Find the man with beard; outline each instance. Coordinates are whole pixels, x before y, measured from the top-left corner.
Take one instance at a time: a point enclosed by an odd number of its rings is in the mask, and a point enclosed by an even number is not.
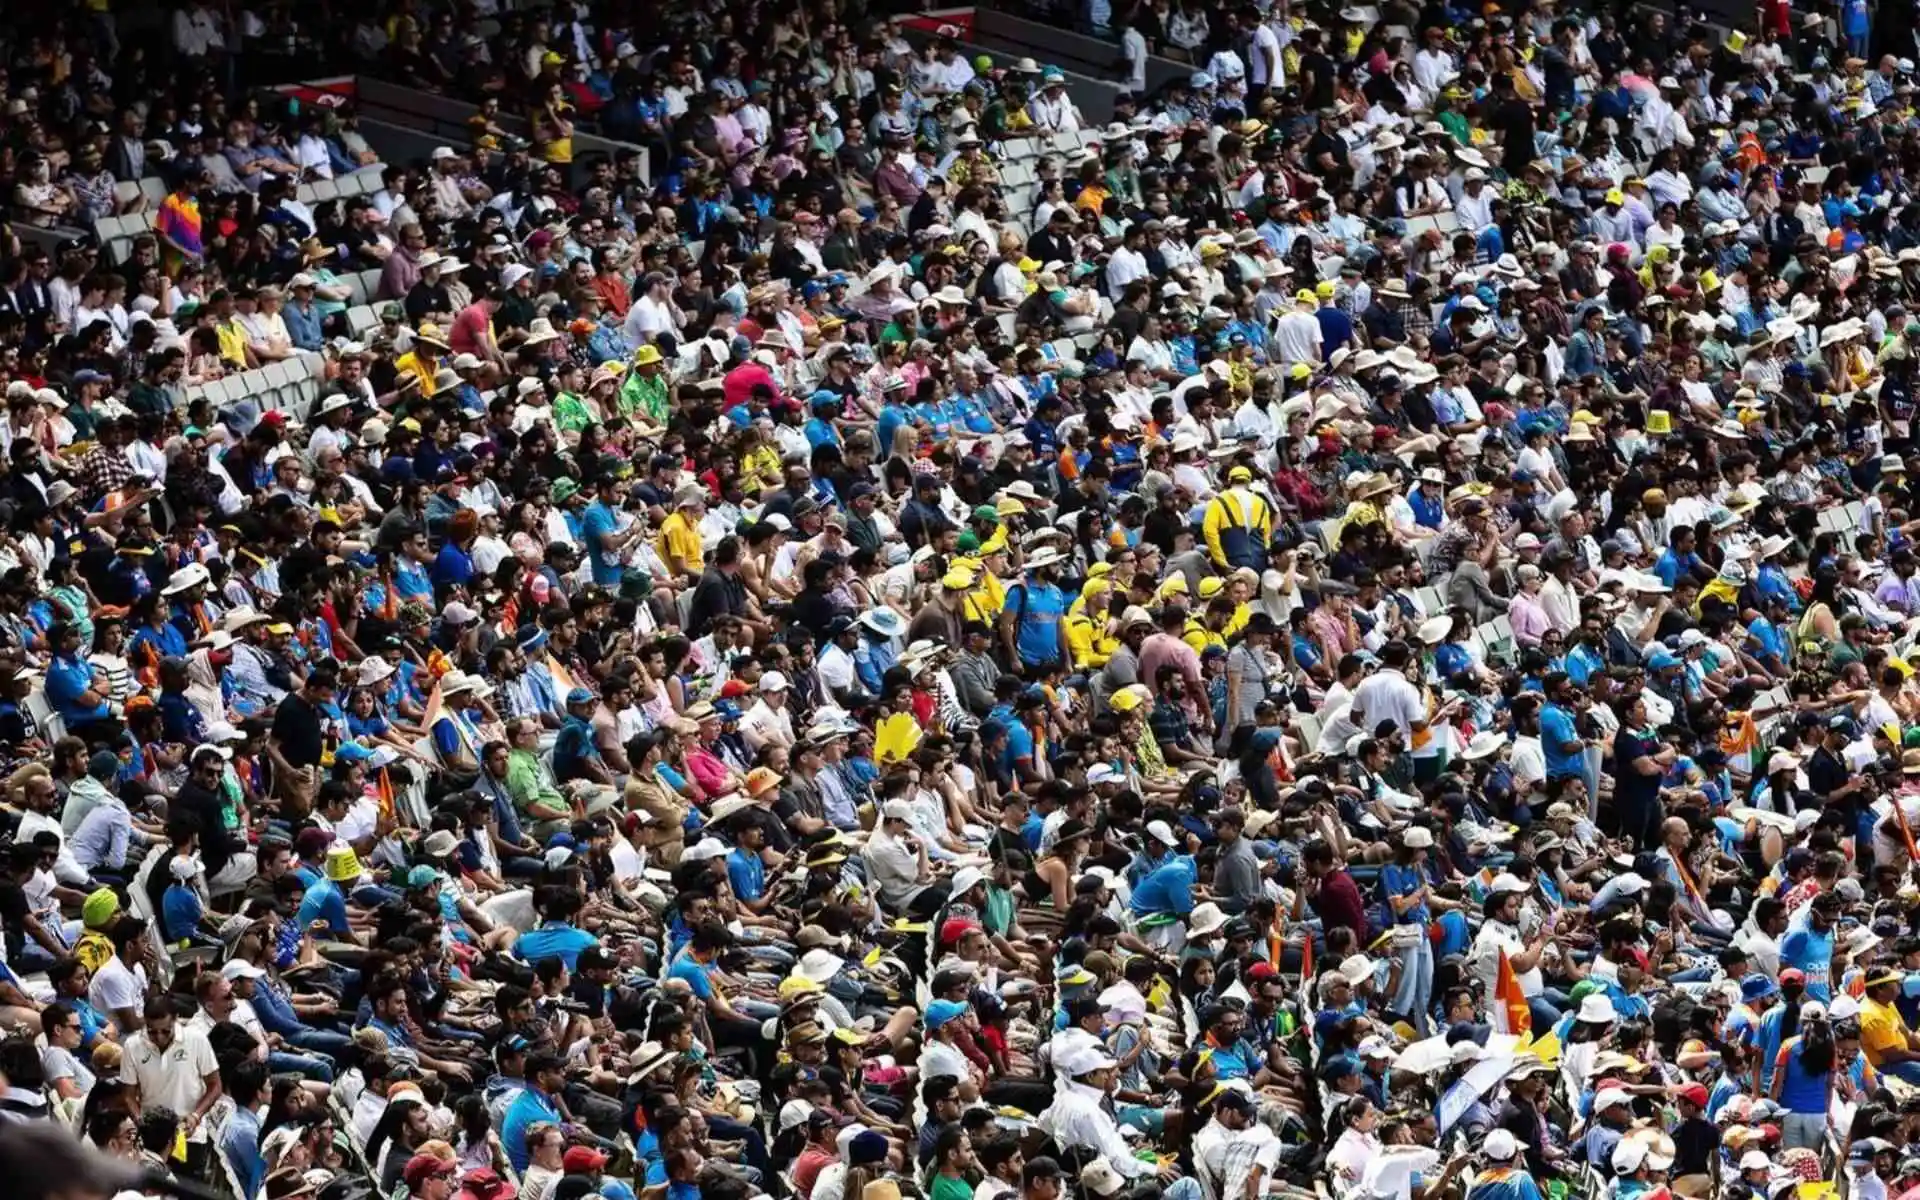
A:
[[[1009,589],[1000,621],[1001,637],[1009,662],[1026,671],[1030,678],[1038,679],[1070,657],[1064,621],[1068,601],[1058,584],[1062,554],[1052,546],[1043,546],[1028,556],[1025,578]]]

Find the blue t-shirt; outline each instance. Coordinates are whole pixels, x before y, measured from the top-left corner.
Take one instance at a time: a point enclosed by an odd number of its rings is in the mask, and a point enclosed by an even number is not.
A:
[[[325,921],[329,931],[342,934],[350,932],[344,895],[338,884],[322,877],[318,882],[310,885],[303,899],[296,918],[299,927],[303,930],[316,921]]]
[[[430,574],[434,583],[442,588],[465,585],[471,580],[475,566],[470,555],[450,540],[440,550],[433,564]]]
[[[1191,891],[1197,872],[1194,860],[1189,856],[1175,855],[1146,874],[1133,892],[1130,901],[1131,910],[1138,915],[1166,914],[1185,915],[1192,911],[1194,904]]]
[[[588,552],[593,580],[597,585],[610,586],[618,583],[622,572],[618,552],[602,549],[601,536],[615,532],[616,520],[614,512],[602,502],[596,501],[587,507],[583,519],[581,540]]]
[[[93,687],[91,668],[77,657],[55,656],[48,665],[45,686],[46,695],[50,704],[69,726],[105,719],[111,711],[105,703],[89,706],[80,703],[78,698]]]
[[[163,894],[161,911],[165,941],[176,942],[190,938],[199,928],[205,910],[193,888],[174,883],[167,888]]]
[[[1584,751],[1569,753],[1560,748],[1566,743],[1579,740],[1572,711],[1550,703],[1541,708],[1540,721],[1540,737],[1549,776],[1555,778],[1582,774],[1584,767]]]
[[[728,854],[727,869],[732,890],[739,899],[745,901],[758,901],[765,893],[765,864],[757,853],[741,848],[736,848]]]
[[[695,959],[688,948],[683,950],[672,960],[666,978],[685,980],[696,998],[705,1001],[713,995],[713,986],[709,976],[709,968]]]
[[[501,1141],[516,1171],[525,1173],[530,1162],[530,1151],[527,1144],[527,1130],[537,1123],[563,1124],[563,1118],[554,1103],[536,1088],[529,1086],[521,1091],[508,1106],[501,1123]]]
[[[1831,929],[1824,933],[1816,932],[1808,925],[1786,933],[1780,943],[1780,958],[1782,966],[1801,970],[1806,977],[1805,997],[1825,1003],[1831,1000],[1831,963],[1834,946],[1834,935]]]
[[[521,935],[514,947],[516,955],[526,962],[533,963],[549,958],[558,957],[570,972],[576,969],[579,954],[586,949],[600,945],[597,936],[564,923],[544,925]]]
[[[1017,646],[1023,664],[1033,666],[1061,661],[1063,653],[1058,630],[1069,604],[1065,595],[1057,586],[1028,579],[1008,590],[1006,609],[1018,615]]]
[[[1418,892],[1429,881],[1419,868],[1389,862],[1381,868],[1379,877],[1381,886],[1389,896],[1407,896]],[[1432,917],[1428,906],[1424,901],[1395,916],[1395,924],[1426,924]]]

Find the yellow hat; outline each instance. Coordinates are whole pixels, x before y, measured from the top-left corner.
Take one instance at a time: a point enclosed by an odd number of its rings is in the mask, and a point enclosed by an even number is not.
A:
[[[958,590],[969,590],[973,584],[972,574],[963,569],[955,568],[948,571],[941,581],[944,588]]]
[[[1671,416],[1669,412],[1657,409],[1648,411],[1646,423],[1646,433],[1661,435],[1670,434],[1672,430]]]
[[[1106,562],[1098,562],[1089,566],[1086,572],[1086,577],[1090,580],[1103,578],[1112,574],[1113,564]]]
[[[1005,552],[1008,544],[1008,538],[1005,527],[997,529],[979,548],[979,553],[982,557]]]
[[[1236,466],[1229,471],[1228,476],[1229,483],[1242,482],[1251,482],[1253,477],[1251,470],[1244,466]]]
[[[1022,258],[1017,262],[1018,269],[1025,273],[1030,274],[1039,271],[1042,265],[1039,261],[1031,258]]]
[[[1296,301],[1300,303],[1314,304],[1318,301],[1315,292],[1309,288],[1303,288],[1296,293]]]
[[[634,352],[633,359],[635,365],[647,365],[656,364],[662,361],[661,351],[654,345],[643,345]]]
[[[1316,284],[1315,291],[1317,297],[1321,299],[1332,299],[1336,293],[1336,284],[1331,280],[1323,280]]]
[[[557,66],[562,65],[565,61],[561,55],[556,52],[548,51],[542,57],[542,64],[545,66]]]
[[[1144,685],[1135,684],[1121,689],[1109,697],[1109,706],[1115,711],[1124,713],[1134,711],[1151,699],[1151,695]]]
[[[1198,252],[1200,257],[1204,260],[1209,258],[1218,257],[1226,253],[1225,248],[1216,243],[1208,242],[1201,245]]]
[[[1311,367],[1305,363],[1295,363],[1289,369],[1289,378],[1297,381],[1309,379],[1311,375]]]
[[[1184,595],[1189,593],[1189,586],[1184,574],[1176,573],[1171,575],[1161,583],[1156,591],[1156,596],[1163,599],[1171,595]]]
[[[1088,578],[1083,586],[1081,596],[1090,599],[1099,595],[1104,595],[1111,591],[1112,585],[1111,580],[1104,578]]]
[[[1611,204],[1623,204],[1625,196],[1622,190],[1616,188],[1607,191],[1604,198],[1605,202]]]
[[[363,871],[355,850],[349,845],[340,844],[330,849],[324,862],[324,871],[327,878],[335,882],[344,882],[359,878]]]
[[[824,986],[804,975],[796,973],[782,980],[778,987],[778,998],[783,1002],[805,995],[822,993]]]
[[[996,501],[995,508],[996,514],[1002,517],[1027,513],[1027,509],[1023,502],[1013,496],[1005,496]]]
[[[1225,585],[1223,580],[1216,576],[1212,576],[1201,579],[1198,588],[1198,593],[1201,598],[1210,598],[1221,593],[1224,589]]]

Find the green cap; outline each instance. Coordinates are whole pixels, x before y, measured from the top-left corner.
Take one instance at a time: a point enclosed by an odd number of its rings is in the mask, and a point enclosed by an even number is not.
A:
[[[424,865],[415,865],[408,873],[406,877],[406,884],[411,890],[423,891],[431,887],[439,881],[439,876],[431,867]]]
[[[553,500],[557,502],[562,502],[574,495],[580,490],[580,484],[568,477],[562,477],[554,481],[551,491]]]
[[[980,543],[979,537],[970,530],[959,535],[956,541],[956,550],[963,555],[973,554],[978,551]]]
[[[996,506],[991,504],[982,504],[972,510],[971,517],[974,520],[984,521],[995,525],[999,524],[999,515]]]
[[[1902,739],[1902,748],[1920,748],[1920,725],[1906,729]]]

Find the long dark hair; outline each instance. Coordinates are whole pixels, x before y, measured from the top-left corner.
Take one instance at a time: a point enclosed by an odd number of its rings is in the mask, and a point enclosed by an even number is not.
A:
[[[379,1168],[381,1152],[389,1141],[398,1141],[405,1130],[412,1111],[425,1107],[420,1101],[404,1098],[391,1102],[384,1111],[374,1129],[368,1138],[365,1150],[368,1163],[377,1172]]]
[[[1806,1022],[1805,1032],[1801,1036],[1801,1057],[1803,1068],[1811,1075],[1823,1075],[1833,1069],[1836,1059],[1835,1041],[1831,1023],[1825,1019],[1817,1019]]]

